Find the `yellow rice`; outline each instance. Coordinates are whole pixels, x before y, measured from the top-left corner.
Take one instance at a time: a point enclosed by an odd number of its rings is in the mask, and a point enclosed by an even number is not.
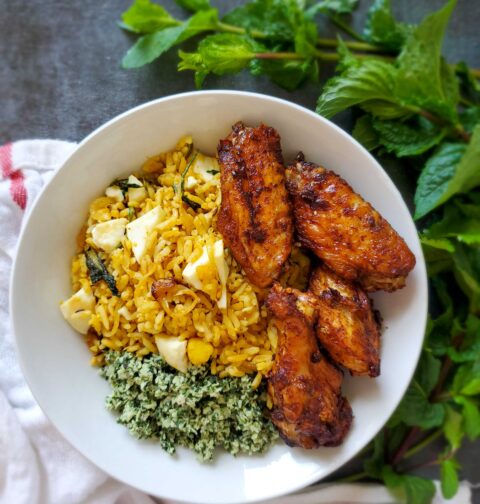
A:
[[[155,336],[189,338],[199,338],[213,345],[213,352],[210,362],[211,372],[222,376],[242,376],[247,373],[257,373],[253,386],[258,386],[261,380],[271,369],[277,342],[276,328],[269,321],[266,308],[261,304],[267,292],[251,285],[229,251],[225,248],[225,259],[229,269],[227,284],[227,309],[222,311],[212,299],[219,284],[214,272],[203,272],[212,295],[186,285],[182,277],[184,267],[199,258],[205,245],[209,247],[222,238],[216,227],[217,212],[220,204],[220,175],[216,174],[209,182],[202,181],[194,172],[188,175],[197,177],[197,185],[188,192],[190,199],[202,206],[196,212],[182,201],[178,191],[181,175],[187,164],[187,158],[192,149],[192,138],[186,137],[179,141],[174,150],[154,156],[146,161],[138,175],[146,178],[147,197],[140,204],[131,203],[137,218],[157,206],[161,206],[163,213],[162,220],[148,238],[146,252],[138,264],[132,252],[132,246],[125,235],[120,247],[109,254],[97,250],[107,269],[114,277],[120,297],[113,296],[105,282],[101,281],[91,286],[83,250],[86,245],[95,248],[90,230],[95,224],[112,219],[131,217],[132,212],[125,200],[121,202],[102,195],[91,203],[87,220],[79,239],[79,251],[72,261],[72,285],[75,292],[82,287],[96,297],[96,303],[90,324],[94,331],[85,336],[92,355],[93,365],[103,365],[103,352],[109,349],[133,352],[140,357],[156,351]],[[295,246],[281,283],[304,288],[310,262]],[[159,302],[150,294],[153,281],[173,277],[177,283]]]

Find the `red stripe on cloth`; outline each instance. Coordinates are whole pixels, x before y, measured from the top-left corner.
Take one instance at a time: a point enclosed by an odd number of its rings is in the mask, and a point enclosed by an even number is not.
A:
[[[0,147],[0,165],[2,173],[3,178],[6,178],[10,176],[13,170],[12,165],[12,143],[4,145]]]
[[[24,176],[21,170],[14,170],[12,162],[12,148],[13,144],[10,143],[0,147],[0,166],[3,178],[7,178],[10,179],[10,194],[14,202],[23,210],[26,208],[27,200],[27,191],[24,182]]]
[[[10,177],[11,182],[10,189],[10,193],[14,202],[23,210],[25,210],[27,202],[27,192],[26,188],[24,184],[24,175],[20,170],[16,170]]]

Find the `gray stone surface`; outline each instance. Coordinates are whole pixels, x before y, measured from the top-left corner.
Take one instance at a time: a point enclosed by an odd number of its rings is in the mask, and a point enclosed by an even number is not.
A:
[[[0,145],[6,142],[23,138],[57,138],[78,141],[107,120],[132,107],[155,98],[194,89],[193,78],[190,72],[176,73],[177,51],[171,52],[150,66],[130,71],[121,70],[119,61],[133,41],[133,37],[117,28],[115,24],[121,13],[130,4],[129,0],[69,0],[0,0]],[[473,66],[480,67],[480,39],[478,33],[480,22],[480,2],[476,0],[459,0],[448,30],[445,53],[451,63],[461,59]],[[250,90],[273,95],[313,108],[319,93],[319,86],[310,84],[292,93],[284,91],[262,78],[254,78],[246,73],[237,76],[209,77],[205,88]],[[399,0],[393,4],[395,11],[407,21],[417,21],[425,13],[441,6],[444,0]],[[464,445],[458,457],[463,466],[462,476],[473,482],[480,482],[480,472],[478,461],[479,443]],[[397,165],[386,167],[408,201],[411,197],[411,184],[403,169]],[[370,1],[360,0],[360,9],[355,15],[355,24],[360,27]],[[213,0],[222,12],[235,5],[242,4],[241,0]],[[361,467],[361,463],[356,459],[333,475],[339,477]],[[162,4],[181,17],[182,11],[170,0],[162,0]],[[350,115],[344,114],[335,120],[344,128],[350,127]],[[437,476],[436,468],[425,468],[420,473],[431,477]],[[331,67],[322,68],[321,76],[323,80],[330,75]],[[329,30],[322,24],[323,31],[328,34]],[[480,495],[476,495],[476,502],[480,502]]]

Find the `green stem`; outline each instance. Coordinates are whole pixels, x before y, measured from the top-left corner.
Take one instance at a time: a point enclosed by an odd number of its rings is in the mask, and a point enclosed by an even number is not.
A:
[[[344,41],[343,43],[350,49],[354,51],[359,51],[377,53],[388,53],[389,51],[381,47],[361,41]],[[247,30],[244,28],[229,24],[228,23],[218,22],[217,25],[217,30],[225,33],[242,34],[246,34]],[[319,37],[316,44],[318,47],[325,48],[337,48],[340,43],[337,39],[323,38]],[[258,30],[252,30],[248,32],[250,36],[256,39],[267,39],[268,35]]]
[[[442,436],[442,430],[438,429],[418,443],[405,452],[402,459],[407,459],[413,456],[422,450],[428,445],[433,442],[437,439]]]
[[[217,30],[228,33],[239,34],[246,34],[247,30],[244,28],[229,24],[218,21],[217,26]],[[248,32],[250,36],[256,39],[266,39],[269,37],[264,33],[257,30],[252,30]]]
[[[369,475],[365,472],[361,472],[359,473],[353,474],[349,476],[335,480],[335,483],[348,483],[358,481],[365,478],[369,477]]]
[[[333,16],[329,18],[331,19],[331,20],[337,27],[356,40],[362,42],[364,41],[361,35],[359,34],[355,31],[337,16]]]
[[[391,52],[381,47],[364,42],[358,41],[343,41],[343,44],[350,49],[354,51],[359,51],[377,53],[388,53]],[[322,38],[317,38],[317,46],[324,48],[337,48],[340,44],[339,40],[334,39]]]
[[[264,59],[283,60],[287,59],[292,60],[299,60],[304,59],[304,57],[294,52],[267,52],[263,53],[256,53],[253,58],[260,59]]]

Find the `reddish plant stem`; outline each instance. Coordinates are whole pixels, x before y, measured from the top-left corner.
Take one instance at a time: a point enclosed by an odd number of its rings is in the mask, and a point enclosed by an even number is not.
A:
[[[398,464],[402,459],[404,455],[408,450],[416,441],[421,433],[421,429],[418,427],[412,427],[395,453],[391,459],[391,464],[394,466]]]

